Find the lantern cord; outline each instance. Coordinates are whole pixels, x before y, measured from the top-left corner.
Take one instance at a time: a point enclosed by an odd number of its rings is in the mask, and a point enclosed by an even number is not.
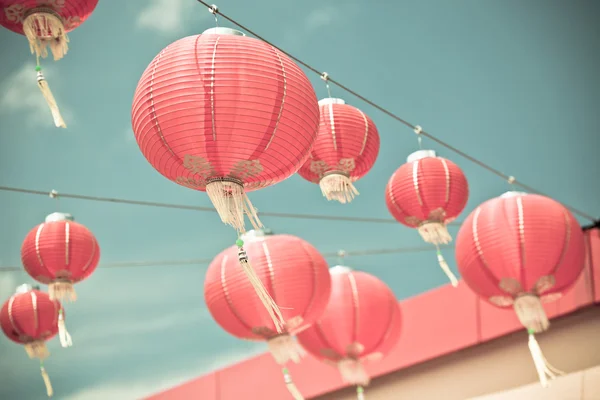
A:
[[[427,132],[421,128],[420,135],[425,137],[479,166],[506,181],[508,181],[511,176],[505,174],[499,170],[468,154],[451,145]],[[414,125],[355,91],[327,75],[327,81],[330,82],[397,121],[413,130],[421,127]],[[304,67],[322,77],[324,73],[312,66],[282,49],[247,27],[226,15],[222,13],[217,9],[217,13],[226,20],[280,51]],[[563,203],[564,206],[576,214],[591,221],[596,220],[591,215],[569,205]],[[544,194],[530,186],[515,179],[513,184],[529,192],[542,195]],[[196,0],[205,6],[210,7],[205,1],[201,0]]]
[[[436,244],[435,247],[436,247],[438,262],[442,270],[446,275],[450,281],[453,287],[457,287],[458,285],[458,280],[454,274],[449,267],[439,248],[439,245]]]
[[[529,339],[528,344],[531,355],[533,359],[534,363],[541,385],[545,388],[549,386],[548,382],[548,378],[554,379],[558,376],[565,375],[565,372],[559,370],[554,367],[548,362],[543,353],[535,337],[533,332],[529,329]]]
[[[51,382],[46,370],[44,366],[42,361],[40,361],[40,367],[41,375],[43,379],[47,393],[48,398],[53,396],[53,390]]]
[[[304,397],[294,383],[290,374],[287,368],[283,368],[283,373],[286,386],[288,390],[292,396],[294,400],[304,400]]]
[[[67,127],[60,113],[57,103],[43,74],[41,66],[39,61],[39,57],[40,56],[36,57],[37,61],[36,69],[37,73],[37,80],[38,86],[51,111],[54,122],[56,127],[65,128]]]
[[[357,395],[357,400],[365,400],[364,389],[361,385],[358,385],[356,389]]]
[[[66,328],[63,309],[62,308],[59,310],[58,323],[58,327],[59,337],[61,345],[63,348],[72,346],[72,339]]]

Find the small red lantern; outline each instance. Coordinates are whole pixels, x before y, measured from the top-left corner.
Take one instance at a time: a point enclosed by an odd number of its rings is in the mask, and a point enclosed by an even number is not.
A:
[[[449,244],[452,239],[447,229],[447,225],[458,217],[468,203],[469,189],[467,180],[461,169],[451,161],[441,157],[437,157],[433,150],[421,150],[411,154],[407,159],[407,163],[401,166],[391,177],[387,185],[385,197],[388,210],[397,221],[406,226],[417,229],[424,241],[436,245],[439,264],[450,280],[454,287],[459,282],[449,268],[439,249],[439,244]]]
[[[82,24],[93,12],[99,0],[0,0],[0,25],[12,31],[27,37],[32,54],[36,55],[37,61],[37,78],[38,84],[51,110],[56,127],[67,128],[65,124],[43,74],[39,62],[40,57],[44,58],[48,56],[48,47],[52,53],[55,60],[59,60],[67,53],[69,40],[67,34]]]
[[[270,351],[278,364],[283,365],[289,361],[298,362],[303,353],[302,349],[292,337],[315,322],[321,315],[327,304],[331,288],[331,281],[326,260],[311,244],[297,237],[290,235],[273,235],[268,231],[249,231],[243,237],[248,258],[252,258],[257,277],[267,289],[269,297],[283,305],[278,316],[270,315],[265,308],[260,307],[261,301],[238,264],[239,250],[234,245],[217,255],[208,268],[204,285],[205,300],[208,308],[215,321],[226,331],[237,338],[267,342]],[[276,321],[282,321],[281,325],[277,325]],[[284,372],[288,381],[287,371]]]
[[[77,297],[73,285],[89,277],[97,267],[100,255],[100,249],[94,235],[84,226],[74,221],[70,214],[60,213],[53,213],[46,217],[45,222],[37,226],[30,231],[23,242],[21,250],[21,259],[27,273],[34,279],[41,283],[49,285],[49,294],[51,299],[68,300],[75,301]]]
[[[559,371],[550,366],[543,356],[534,334],[547,330],[550,324],[541,303],[555,300],[574,284],[583,269],[585,256],[584,237],[578,222],[565,207],[550,198],[538,195],[515,192],[509,192],[501,196],[484,202],[467,217],[458,234],[456,244],[456,259],[464,282],[477,294],[494,305],[503,308],[513,307],[520,321],[529,333],[529,346],[542,385],[547,386],[547,377],[554,378]]]
[[[381,359],[391,351],[399,339],[402,325],[402,318],[400,306],[393,293],[386,284],[374,276],[364,272],[352,271],[349,267],[337,266],[331,269],[331,296],[326,309],[319,321],[306,330],[298,334],[299,343],[315,357],[337,366],[345,382],[358,386],[357,391],[359,399],[363,399],[363,386],[369,385],[370,379],[362,363]]]
[[[29,285],[21,285],[10,299],[4,303],[0,311],[0,325],[5,335],[14,342],[23,345],[29,357],[39,359],[41,371],[49,398],[54,394],[49,378],[43,365],[43,360],[49,356],[49,352],[46,346],[45,342],[51,339],[58,333],[63,347],[72,346],[71,338],[65,327],[64,312],[60,302],[50,299],[49,295],[36,289],[35,290]]]
[[[319,101],[320,115],[319,135],[308,160],[297,173],[310,182],[319,184],[324,197],[344,203],[351,202],[355,196],[359,194],[353,183],[366,175],[373,166],[379,153],[380,139],[376,126],[370,118],[358,108],[345,104],[345,100],[334,98],[327,98]]]

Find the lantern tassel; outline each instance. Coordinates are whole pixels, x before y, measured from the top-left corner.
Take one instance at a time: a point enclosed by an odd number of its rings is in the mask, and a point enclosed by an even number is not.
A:
[[[458,285],[458,280],[449,267],[438,247],[437,252],[437,256],[439,264],[441,268],[446,275],[450,281],[453,287],[457,287]]]
[[[30,358],[37,358],[41,360],[47,358],[50,354],[44,341],[39,340],[37,341],[31,342],[24,345],[25,350],[29,357]]]
[[[334,200],[343,204],[350,203],[359,193],[348,176],[337,173],[333,173],[325,176],[321,179],[319,183],[323,195],[328,201]]]
[[[437,222],[426,221],[418,227],[418,231],[424,241],[435,245],[446,244],[450,243],[452,241],[452,237],[449,233],[445,223]]]
[[[549,386],[548,382],[548,378],[554,379],[558,376],[565,375],[563,371],[558,370],[549,363],[544,356],[539,344],[535,338],[534,334],[530,330],[529,335],[529,340],[528,344],[531,355],[533,359],[534,363],[541,385],[545,388]]]
[[[306,354],[304,349],[300,345],[294,338],[287,334],[279,335],[272,338],[267,341],[268,347],[270,352],[278,364],[283,365],[292,360],[295,363],[299,363],[302,357]]]
[[[71,337],[66,328],[63,309],[62,311],[62,308],[59,312],[58,323],[58,327],[59,337],[61,345],[63,348],[72,346],[72,341]]]
[[[23,31],[29,42],[31,53],[39,57],[46,58],[48,54],[48,48],[49,46],[55,61],[64,57],[68,50],[68,44],[69,40],[62,21],[59,16],[48,12],[33,12],[23,20]]]
[[[46,388],[47,396],[52,398],[53,394],[53,388],[49,377],[43,364],[44,363],[40,363],[41,376],[42,376]]]
[[[48,292],[51,300],[67,301],[71,301],[73,302],[77,300],[77,295],[72,283],[63,281],[58,281],[50,283]]]
[[[357,400],[365,400],[364,389],[362,386],[358,385],[357,388]]]
[[[243,183],[228,179],[220,179],[209,182],[206,186],[206,192],[219,215],[223,223],[231,226],[240,233],[245,231],[244,213],[247,215],[254,229],[261,229],[263,226],[258,217],[256,209],[253,206],[244,190]]]
[[[304,397],[294,383],[289,372],[287,368],[284,368],[283,371],[285,383],[288,390],[292,396],[294,400],[304,400]]]
[[[522,325],[531,332],[538,333],[546,331],[549,327],[549,321],[541,302],[538,296],[531,294],[524,294],[516,298],[514,302],[513,307]]]
[[[367,386],[370,382],[370,378],[365,369],[361,361],[353,359],[347,358],[338,362],[338,368],[341,374],[344,381],[350,384],[363,386]]]
[[[265,308],[269,314],[275,326],[277,333],[282,333],[285,325],[285,321],[278,306],[277,305],[250,264],[249,264],[247,255],[243,247],[243,241],[238,238],[238,259],[247,277]]]
[[[65,128],[67,127],[61,115],[55,99],[43,74],[40,67],[36,67],[37,71],[37,82],[41,92],[49,107],[56,127]]]

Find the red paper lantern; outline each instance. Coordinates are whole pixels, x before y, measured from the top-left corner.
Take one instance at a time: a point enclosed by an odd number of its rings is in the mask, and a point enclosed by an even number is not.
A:
[[[439,249],[439,245],[451,242],[452,238],[447,229],[447,225],[458,217],[468,203],[469,189],[467,180],[461,169],[451,161],[441,157],[437,157],[435,152],[431,150],[421,150],[411,154],[406,161],[391,177],[387,185],[385,197],[388,210],[397,221],[406,226],[417,229],[424,241],[436,245],[438,252],[438,260],[442,269],[446,273],[453,285],[457,287],[458,281],[450,270]]]
[[[66,126],[43,74],[38,59],[47,57],[49,48],[55,60],[59,60],[67,53],[69,40],[67,34],[82,24],[93,12],[99,0],[0,0],[0,25],[16,33],[26,36],[29,42],[31,52],[37,56],[37,78],[38,84],[51,110],[56,126],[66,128]]]
[[[374,276],[364,272],[353,271],[347,267],[338,266],[331,268],[331,296],[325,311],[317,323],[308,329],[298,334],[298,340],[305,349],[314,356],[329,363],[334,363],[339,369],[343,378],[347,383],[358,385],[359,398],[362,398],[362,387],[369,384],[370,379],[363,366],[363,362],[379,360],[388,354],[396,344],[401,334],[402,317],[399,304],[393,293],[386,284]]]
[[[378,156],[380,143],[379,135],[376,127],[372,120],[358,108],[345,104],[343,99],[327,98],[319,101],[320,115],[319,136],[313,148],[309,158],[297,173],[310,182],[319,184],[324,197],[344,203],[352,201],[355,196],[359,194],[353,183],[366,175],[373,166]]]
[[[513,307],[520,321],[529,331],[531,352],[542,384],[547,385],[547,375],[552,378],[556,372],[546,362],[533,335],[549,328],[549,322],[541,303],[555,300],[574,284],[583,269],[585,256],[583,233],[576,219],[565,207],[550,198],[539,195],[509,192],[501,196],[484,202],[467,217],[458,234],[456,244],[456,260],[464,281],[478,296],[501,308]]]
[[[144,72],[135,91],[132,109],[132,122],[134,134],[141,151],[153,167],[164,176],[180,185],[207,193],[224,223],[231,225],[240,232],[244,232],[244,212],[248,215],[255,229],[262,226],[245,192],[272,186],[296,173],[307,158],[317,136],[319,113],[315,92],[308,78],[291,59],[271,45],[228,28],[212,28],[199,35],[187,37],[174,42],[159,53]]]
[[[71,215],[63,213],[54,213],[47,216],[45,222],[32,229],[25,238],[21,250],[21,259],[27,273],[34,279],[49,286],[50,299],[55,299],[76,301],[76,293],[73,285],[89,277],[97,267],[100,255],[100,249],[94,235],[84,226],[74,221]]]
[[[52,396],[53,392],[51,384],[42,362],[49,354],[45,342],[51,339],[58,333],[63,347],[72,346],[71,338],[65,327],[64,316],[64,311],[59,301],[50,299],[49,295],[38,290],[34,290],[30,285],[21,285],[10,299],[4,303],[0,311],[0,325],[5,335],[14,342],[23,345],[29,357],[40,359],[40,365],[42,376],[46,385],[48,396]]]

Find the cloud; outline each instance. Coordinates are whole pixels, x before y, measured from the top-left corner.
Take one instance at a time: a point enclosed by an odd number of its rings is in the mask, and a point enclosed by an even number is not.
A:
[[[0,83],[0,112],[5,112],[8,114],[22,114],[24,121],[32,127],[49,126],[53,126],[53,122],[51,113],[37,85],[35,67],[34,62],[27,62],[20,68],[12,73]],[[44,69],[44,74],[47,79],[59,106],[62,115],[68,126],[73,124],[72,113],[57,94],[58,82],[56,71],[52,66]]]
[[[140,11],[135,25],[140,29],[145,30],[157,31],[163,34],[173,34],[179,32],[183,29],[183,22],[193,9],[199,5],[193,1],[187,0],[148,0],[145,8]]]

